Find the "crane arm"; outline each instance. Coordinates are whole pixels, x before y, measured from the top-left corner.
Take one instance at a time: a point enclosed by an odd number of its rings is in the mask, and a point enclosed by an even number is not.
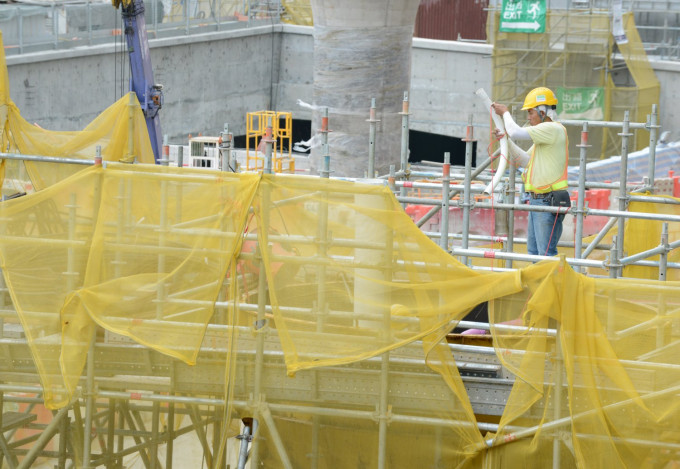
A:
[[[135,92],[145,116],[148,132],[154,154],[154,159],[157,164],[161,158],[162,144],[162,137],[159,113],[163,103],[162,85],[156,84],[154,80],[146,29],[144,13],[145,9],[143,0],[112,0],[113,6],[121,9],[125,35],[129,54],[131,74],[130,89]]]

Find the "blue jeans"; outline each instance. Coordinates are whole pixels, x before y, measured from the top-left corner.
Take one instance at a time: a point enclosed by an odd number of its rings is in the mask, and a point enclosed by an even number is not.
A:
[[[555,256],[557,253],[557,243],[562,234],[564,214],[558,215],[554,213],[542,212],[529,212],[528,223],[528,229],[527,252],[533,255],[540,255]],[[550,198],[530,198],[530,205],[541,206],[550,206]]]

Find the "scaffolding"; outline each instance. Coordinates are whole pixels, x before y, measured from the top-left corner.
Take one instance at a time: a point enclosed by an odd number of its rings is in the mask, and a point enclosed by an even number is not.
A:
[[[194,366],[177,359],[196,325],[188,320],[175,322],[167,312],[187,303],[184,290],[175,291],[164,281],[151,292],[152,316],[118,317],[113,306],[93,313],[100,319],[89,343],[77,345],[88,354],[85,369],[66,404],[50,413],[36,411],[46,398],[30,342],[39,336],[19,326],[9,286],[3,288],[0,397],[4,403],[0,448],[9,467],[30,467],[44,458],[59,467],[122,467],[136,457],[144,467],[198,466],[220,467],[264,464],[268,467],[356,467],[355,453],[367,466],[380,468],[416,464],[447,468],[461,457],[461,438],[481,455],[535,438],[542,427],[541,443],[555,448],[544,457],[555,467],[571,467],[575,461],[562,441],[581,438],[575,433],[565,437],[565,427],[589,416],[590,408],[570,415],[565,395],[574,391],[560,341],[560,323],[465,322],[459,314],[447,316],[439,331],[470,327],[490,331],[501,341],[531,333],[546,344],[538,356],[548,371],[543,379],[561,406],[545,401],[523,425],[507,426],[502,419],[517,381],[510,357],[534,357],[521,342],[501,342],[502,353],[488,346],[447,343],[445,353],[432,356],[426,339],[403,334],[426,327],[428,316],[410,316],[405,273],[418,271],[432,285],[458,267],[416,238],[404,237],[405,226],[395,211],[384,216],[394,231],[383,228],[381,185],[388,184],[400,203],[428,206],[442,213],[439,233],[425,233],[478,272],[491,270],[507,279],[490,290],[500,297],[495,314],[516,309],[528,300],[503,292],[519,267],[526,278],[547,276],[552,263],[521,267],[545,258],[514,251],[523,242],[513,236],[517,213],[538,208],[515,202],[514,178],[504,178],[503,201],[472,201],[492,176],[486,170],[492,159],[472,169],[472,118],[466,141],[466,166],[452,172],[445,162],[440,171],[407,169],[367,181],[377,187],[306,177],[268,175],[260,194],[265,207],[255,224],[249,222],[235,266],[219,283],[219,296],[202,340]],[[593,277],[626,277],[626,265],[655,272],[659,281],[674,278],[679,214],[627,210],[632,203],[678,207],[677,199],[652,197],[656,153],[650,150],[649,173],[645,181],[627,181],[625,168],[631,130],[647,131],[653,149],[658,131],[656,108],[645,122],[612,122],[592,121],[564,123],[581,129],[580,160],[583,178],[569,183],[579,195],[568,215],[576,219],[574,255],[564,260]],[[114,278],[126,278],[126,263],[145,258],[159,268],[187,250],[187,237],[217,236],[221,243],[241,237],[236,224],[231,231],[207,230],[199,221],[182,218],[200,208],[171,204],[213,186],[211,198],[221,205],[225,195],[213,184],[244,179],[219,172],[108,164],[91,178],[121,177],[114,186],[113,211],[97,225],[105,231]],[[634,379],[659,380],[653,388],[635,388],[648,403],[677,391],[660,378],[680,366],[663,353],[673,350],[680,334],[675,311],[679,287],[674,284],[630,284],[624,279],[625,290],[606,296],[617,315],[605,320],[606,337],[614,343],[637,340],[639,331],[654,338],[638,357],[620,357]],[[16,243],[19,236],[42,233],[35,241],[67,250],[66,280],[75,276],[84,230],[107,205],[86,217],[81,211],[93,193],[107,201],[105,178],[102,191],[83,188],[84,174],[59,196],[64,206],[51,205],[50,225],[35,225],[45,217],[45,203],[19,220],[5,215],[0,247]],[[599,125],[621,130],[621,178],[617,183],[590,183],[584,179],[588,132]],[[673,441],[673,423],[654,427],[655,439],[621,436],[622,441],[643,448],[658,461],[674,460],[680,449]],[[476,211],[508,212],[508,235],[471,240],[468,222]],[[626,243],[627,219],[663,224],[658,246],[639,252]],[[169,355],[131,339],[130,331],[147,324],[153,336],[175,330],[184,338]],[[595,210],[584,206],[587,188],[619,189],[619,210]],[[133,202],[148,187],[157,187],[159,219],[141,218]],[[581,245],[584,216],[613,217],[600,234]],[[633,323],[624,322],[626,305],[641,301],[655,315]],[[462,234],[450,233],[446,214],[456,207],[464,212]],[[298,359],[326,365],[291,369],[289,343],[292,328]],[[202,451],[197,461],[180,460],[183,435]],[[442,380],[442,364],[452,358],[465,390],[462,398],[454,376]],[[23,159],[58,165],[59,158],[2,153],[0,157],[9,162]],[[447,287],[434,298],[449,310],[464,293],[446,296]],[[334,355],[350,345],[369,354],[361,360]],[[467,398],[477,420],[450,410]],[[601,388],[619,399],[604,410],[628,405],[606,380]],[[48,311],[23,311],[41,327]],[[546,414],[552,419],[538,428],[530,422]],[[604,437],[591,428],[584,436],[591,441]],[[340,223],[349,224],[357,237],[349,238]],[[350,207],[369,212],[354,220]],[[422,197],[402,193],[402,189],[422,190]],[[90,160],[62,160],[69,164],[90,165]],[[607,258],[592,258],[597,249],[606,249]],[[478,440],[488,431],[505,437]],[[151,244],[133,245],[154,233]],[[616,239],[605,239],[616,222]],[[424,191],[439,191],[439,199],[424,195]],[[477,241],[502,247],[469,246]],[[310,343],[324,343],[324,349],[308,348]],[[389,294],[382,289],[386,283],[397,289]],[[204,305],[194,298],[191,309]],[[410,179],[428,176],[428,183]],[[48,333],[43,346],[52,347]],[[318,218],[308,219],[311,207]],[[216,257],[218,249],[205,251]]]
[[[611,121],[622,121],[624,112],[628,112],[631,120],[639,122],[651,113],[651,106],[659,101],[660,85],[648,61],[631,12],[621,16],[627,41],[616,43],[613,38],[611,13],[607,10],[594,8],[589,6],[547,10],[545,21],[545,33],[513,33],[499,31],[501,11],[496,10],[488,18],[488,37],[494,45],[492,89],[494,100],[505,103],[512,107],[516,121],[521,122],[524,118],[521,109],[524,97],[533,88],[547,86],[556,92],[559,98],[558,111],[561,119],[581,119]],[[595,127],[591,133],[587,159],[591,161],[615,155],[618,147],[618,134],[606,127]],[[647,138],[639,131],[634,131],[630,144],[633,149],[643,149],[647,144]],[[578,129],[572,128],[569,134],[570,141],[579,141]],[[567,108],[568,103],[582,109],[578,117]],[[578,156],[571,155],[569,164],[578,165]],[[590,106],[581,106],[587,102]]]

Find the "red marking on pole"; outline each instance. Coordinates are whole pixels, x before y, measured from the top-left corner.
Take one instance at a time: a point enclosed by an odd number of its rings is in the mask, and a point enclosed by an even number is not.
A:
[[[130,398],[134,400],[141,400],[142,394],[140,393],[130,393]]]
[[[413,186],[413,182],[409,181],[405,181],[403,184],[403,187],[408,188],[412,188]]]
[[[484,257],[487,258],[495,258],[495,252],[493,251],[485,251],[484,253]]]
[[[445,175],[449,175],[450,173],[450,165],[449,163],[445,163],[443,166],[443,174]]]
[[[322,117],[322,131],[328,131],[328,117]]]
[[[588,132],[586,131],[582,131],[581,134],[581,143],[582,145],[586,145],[588,141]]]

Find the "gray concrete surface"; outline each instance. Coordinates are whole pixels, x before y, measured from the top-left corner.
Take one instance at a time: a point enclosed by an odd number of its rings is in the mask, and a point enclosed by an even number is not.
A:
[[[375,98],[378,117],[381,121],[376,133],[375,169],[382,174],[388,172],[391,164],[400,169],[402,119],[400,115],[405,92],[410,89],[411,67],[411,48],[415,20],[420,0],[374,0],[370,3],[363,0],[311,0],[314,19],[314,77],[313,90],[314,105],[328,107],[329,113],[335,114],[328,139],[330,154],[335,156],[334,170],[337,174],[353,177],[362,177],[367,169],[364,156],[369,138],[369,129],[366,123],[372,98]],[[322,169],[324,149],[313,146],[310,159],[313,170]],[[324,110],[317,107],[313,110],[312,128],[320,127]]]
[[[218,134],[226,121],[235,135],[245,134],[246,112],[268,109],[292,111],[294,118],[311,120],[312,110],[296,105],[298,99],[313,105],[313,46],[312,27],[276,25],[182,37],[150,40],[150,46],[156,81],[164,85],[165,103],[162,113],[162,128],[173,143],[185,142],[188,133]],[[46,52],[7,57],[11,97],[27,120],[53,130],[80,130],[121,94],[120,63],[127,58],[111,45],[71,50]],[[410,129],[464,138],[468,115],[473,114],[479,152],[484,152],[488,142],[489,116],[473,92],[480,87],[491,91],[491,45],[417,39],[413,39],[410,93]],[[653,61],[652,64],[661,83],[660,118],[663,130],[671,130],[673,139],[680,138],[676,123],[680,116],[676,103],[680,101],[680,63]],[[333,114],[329,125],[333,128]]]

